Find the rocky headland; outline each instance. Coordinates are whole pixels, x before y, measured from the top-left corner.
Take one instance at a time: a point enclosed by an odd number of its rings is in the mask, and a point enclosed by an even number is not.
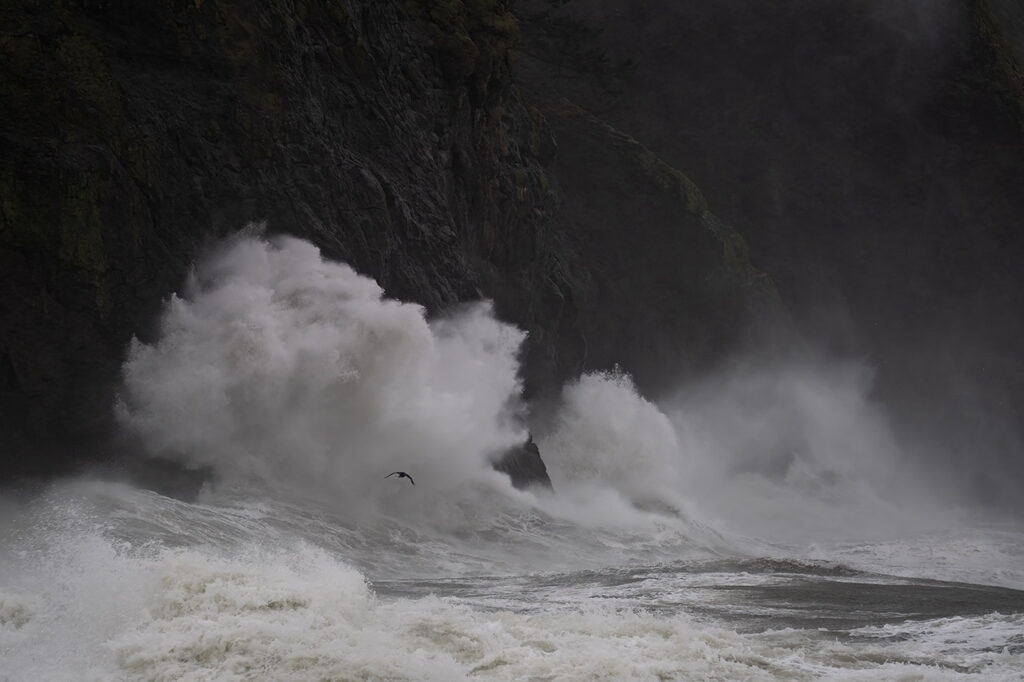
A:
[[[955,1],[926,37],[904,14],[876,12],[879,3],[845,3],[841,14],[807,1],[780,8],[750,1],[689,3],[474,0],[151,0],[12,0],[0,13],[0,477],[53,474],[111,456],[111,407],[127,342],[150,337],[159,307],[210,245],[255,220],[272,232],[298,235],[379,282],[390,296],[422,304],[433,313],[464,301],[490,298],[498,315],[528,331],[522,369],[528,397],[545,396],[583,369],[622,367],[650,392],[699,371],[745,342],[764,320],[806,320],[838,297],[851,312],[857,337],[896,357],[888,336],[863,331],[865,318],[887,324],[915,313],[907,335],[927,335],[962,312],[983,321],[1017,310],[1012,324],[970,340],[1006,356],[1021,327],[1024,240],[1019,229],[1024,88],[1020,67],[1024,18],[1011,2]],[[1000,375],[1002,395],[1024,395],[1021,364]],[[537,469],[527,462],[504,465],[509,472]]]

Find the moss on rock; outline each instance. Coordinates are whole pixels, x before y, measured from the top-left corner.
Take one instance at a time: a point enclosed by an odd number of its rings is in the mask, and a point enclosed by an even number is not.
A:
[[[485,61],[497,59],[506,59],[510,50],[518,43],[520,36],[519,22],[503,3],[496,0],[410,0],[408,5],[412,12],[425,20],[431,37],[439,49],[445,76],[452,82],[461,82],[474,75]]]
[[[85,36],[72,34],[60,37],[56,52],[56,57],[63,70],[73,91],[83,100],[94,107],[104,116],[117,121],[121,116],[120,96],[113,80],[102,52]]]

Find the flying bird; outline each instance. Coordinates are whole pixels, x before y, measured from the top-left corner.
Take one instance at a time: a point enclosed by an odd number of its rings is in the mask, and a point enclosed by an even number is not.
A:
[[[396,475],[400,478],[408,478],[413,485],[416,485],[413,479],[410,475],[403,471],[397,471],[390,474],[384,478],[387,478],[391,476]]]

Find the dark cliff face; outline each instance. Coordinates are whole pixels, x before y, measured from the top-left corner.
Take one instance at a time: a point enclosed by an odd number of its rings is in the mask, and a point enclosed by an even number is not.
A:
[[[951,0],[939,3],[801,0],[781,5],[745,0],[686,3],[532,0],[342,0],[311,2],[15,0],[0,11],[0,470],[4,475],[57,471],[98,456],[110,434],[110,413],[125,347],[132,335],[146,338],[160,306],[207,247],[253,220],[304,238],[383,284],[388,294],[438,311],[462,301],[491,297],[500,316],[528,330],[523,369],[529,395],[545,394],[582,369],[622,366],[649,394],[702,370],[746,339],[754,321],[792,314],[800,328],[842,351],[862,353],[879,365],[880,393],[957,459],[986,458],[992,469],[1024,477],[1008,458],[1020,446],[1009,424],[1024,422],[1024,376],[1018,349],[1024,326],[1024,238],[1019,218],[1024,212],[1024,81],[1020,69],[1024,16],[1010,0]]]
[[[555,220],[558,228],[574,239],[590,278],[578,302],[577,326],[586,342],[584,364],[589,370],[620,366],[634,376],[638,385],[649,394],[677,386],[687,377],[704,370],[740,343],[759,319],[782,311],[772,280],[751,266],[746,242],[741,235],[711,212],[701,191],[688,177],[628,135],[555,93],[531,88],[528,93],[546,115],[560,144],[553,168],[564,202]]]
[[[1024,10],[1010,0],[952,0],[934,3],[830,0],[766,3],[755,0],[707,0],[689,3],[524,0],[517,5],[531,31],[524,31],[524,80],[561,92],[631,134],[698,183],[714,211],[746,235],[755,265],[770,274],[803,329],[833,349],[865,356],[878,366],[879,393],[912,431],[934,435],[934,457],[944,451],[965,473],[992,470],[996,477],[1024,482],[1019,435],[1024,419],[1024,365],[1019,361],[1024,324],[1024,230],[1024,78],[1020,66],[1024,36]],[[979,490],[1000,487],[979,481]]]
[[[990,3],[970,1],[937,3],[800,1],[781,7],[749,0],[664,4],[638,0],[565,4],[561,11],[602,32],[595,41],[613,64],[628,60],[634,66],[609,89],[580,87],[578,77],[557,82],[559,88],[575,87],[583,106],[601,111],[603,118],[629,132],[695,179],[720,217],[740,227],[752,243],[755,260],[776,278],[788,302],[801,309],[842,304],[879,310],[886,307],[892,320],[921,311],[926,299],[956,297],[985,277],[984,287],[998,288],[1018,250],[1007,224],[1015,220],[1021,177],[1022,86],[1019,71]],[[907,301],[893,300],[893,279],[905,278]]]
[[[255,220],[267,222],[268,229],[308,237],[326,253],[381,281],[390,295],[436,308],[488,294],[527,328],[539,325],[537,300],[560,296],[559,250],[541,228],[557,199],[537,181],[551,157],[549,133],[511,87],[506,54],[516,38],[517,23],[500,3],[386,2],[209,2],[17,2],[2,9],[3,92],[0,161],[2,292],[0,352],[4,470],[39,471],[50,467],[41,450],[77,458],[103,434],[124,348],[132,333],[145,336],[161,300],[178,287],[202,246]],[[543,324],[557,328],[565,307],[544,312]]]
[[[52,472],[94,457],[105,441],[124,348],[133,334],[146,338],[162,300],[179,287],[191,263],[207,245],[253,221],[310,239],[329,255],[380,281],[390,295],[438,310],[462,300],[492,297],[499,315],[528,330],[524,370],[528,392],[542,392],[585,366],[627,365],[653,347],[697,361],[772,287],[750,268],[742,238],[708,214],[693,184],[650,152],[580,110],[540,95],[528,101],[513,81],[510,50],[520,38],[520,25],[503,0],[346,0],[243,3],[221,0],[95,1],[16,0],[0,9],[0,268],[0,470],[5,474]],[[573,163],[563,168],[556,136],[564,135],[566,156],[616,166],[612,175],[580,178]],[[622,204],[608,193],[621,178],[638,192]],[[684,341],[673,340],[679,314],[695,332]],[[642,210],[628,231],[615,233],[631,206]],[[656,269],[647,266],[645,255],[660,256]],[[636,323],[643,344],[627,331]],[[609,195],[595,205],[587,197]]]

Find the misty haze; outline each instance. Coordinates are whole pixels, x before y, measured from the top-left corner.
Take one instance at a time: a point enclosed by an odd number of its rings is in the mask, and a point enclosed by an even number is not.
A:
[[[1024,6],[1015,0],[695,0],[382,0],[68,3],[15,1],[0,12],[0,620],[0,680],[1024,680]]]

